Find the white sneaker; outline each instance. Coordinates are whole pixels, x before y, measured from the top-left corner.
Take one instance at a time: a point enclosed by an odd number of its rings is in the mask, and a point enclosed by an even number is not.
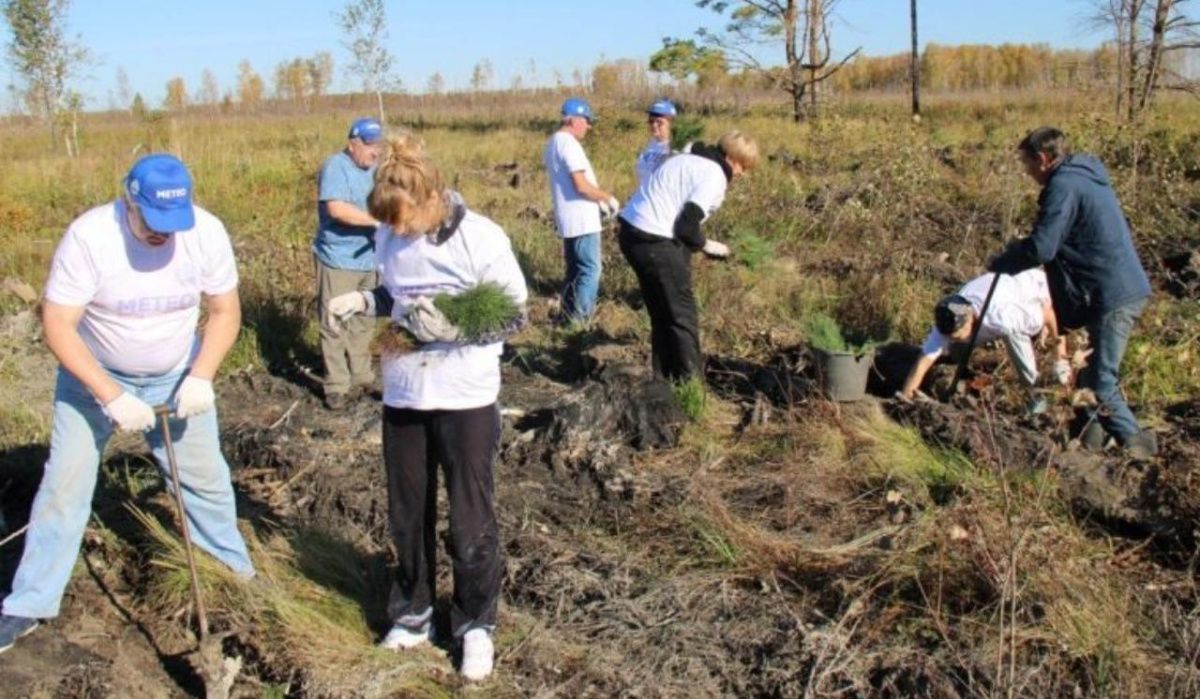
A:
[[[394,624],[380,644],[381,648],[392,650],[410,649],[432,641],[432,609],[428,609],[424,612],[416,615],[406,615],[396,620]]]
[[[396,625],[391,628],[383,640],[379,644],[381,648],[395,651],[414,648],[422,644],[430,642],[431,636],[429,625],[417,629]]]
[[[463,653],[461,671],[462,676],[469,681],[480,681],[486,679],[492,672],[494,664],[494,646],[490,634],[486,629],[477,628],[469,631],[463,636]]]

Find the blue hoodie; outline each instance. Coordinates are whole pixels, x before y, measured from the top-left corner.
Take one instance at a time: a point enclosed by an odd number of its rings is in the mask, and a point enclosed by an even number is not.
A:
[[[1131,233],[1104,166],[1094,157],[1087,155],[1067,156],[1051,174],[1039,197],[1039,214],[1031,235],[1012,244],[989,264],[989,271],[1014,274],[1039,265],[1045,265],[1053,303],[1061,325],[1069,328],[1082,327],[1110,311],[1145,299],[1151,292],[1149,282],[1133,244]]]

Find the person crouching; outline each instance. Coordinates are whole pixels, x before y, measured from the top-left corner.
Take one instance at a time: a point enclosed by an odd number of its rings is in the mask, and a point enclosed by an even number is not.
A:
[[[353,292],[332,299],[329,311],[342,318],[359,313],[389,316],[409,330],[421,345],[406,354],[384,354],[381,361],[383,381],[383,459],[387,473],[390,521],[398,564],[388,606],[394,625],[380,645],[393,650],[415,647],[430,640],[435,592],[437,469],[440,464],[448,492],[454,589],[451,614],[451,632],[463,645],[462,673],[468,680],[481,680],[491,673],[495,656],[492,641],[503,569],[494,504],[493,464],[497,454],[501,426],[497,403],[501,380],[499,363],[504,337],[524,324],[524,316],[498,335],[469,342],[430,300],[441,294],[457,295],[486,282],[500,286],[522,310],[527,298],[526,284],[505,232],[495,223],[467,208],[458,194],[447,189],[436,166],[425,155],[422,142],[412,135],[393,138],[375,176],[375,185],[368,200],[369,212],[383,223],[375,235],[381,285],[372,292]]]
[[[705,239],[700,225],[722,205],[730,181],[756,167],[759,159],[758,144],[741,132],[732,131],[722,136],[715,148],[698,142],[689,152],[671,156],[642,184],[619,215],[620,227],[619,242],[622,253],[635,272],[651,323],[652,366],[656,376],[675,381],[685,380],[700,373],[702,366],[699,341],[698,315],[690,277],[691,253],[701,251],[713,258],[728,258],[729,248],[718,241]]]

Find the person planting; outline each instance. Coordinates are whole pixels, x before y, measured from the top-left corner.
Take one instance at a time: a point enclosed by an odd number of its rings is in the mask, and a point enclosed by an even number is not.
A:
[[[1054,373],[1056,380],[1065,385],[1070,382],[1071,374],[1065,338],[1059,336],[1057,319],[1051,303],[1044,271],[1037,267],[1014,276],[986,274],[971,280],[956,292],[943,298],[934,308],[934,324],[925,341],[920,356],[910,371],[899,394],[901,398],[908,399],[915,397],[926,375],[939,358],[949,351],[952,342],[968,342],[978,324],[977,344],[1001,339],[1028,393],[1027,414],[1039,414],[1047,409],[1045,398],[1033,392],[1039,375],[1032,340],[1042,334],[1054,341],[1055,352]],[[996,287],[987,309],[983,312],[983,306],[994,281]]]
[[[126,175],[122,197],[86,212],[71,223],[56,250],[45,289],[42,319],[46,344],[60,364],[56,379],[49,456],[32,508],[24,551],[0,616],[0,653],[38,626],[38,619],[56,617],[82,541],[104,448],[114,431],[143,434],[171,489],[180,488],[193,541],[244,579],[256,574],[237,524],[235,499],[228,465],[221,452],[212,378],[238,335],[241,319],[236,262],[226,229],[217,218],[193,203],[193,181],[185,165],[172,155],[155,153],[139,159]],[[166,441],[155,427],[157,405],[169,406],[169,429],[178,463],[179,483],[169,476]],[[202,306],[208,315],[202,332],[198,332]]]
[[[737,130],[723,135],[715,147],[700,143],[693,144],[691,152],[670,157],[641,185],[620,214],[619,244],[624,256],[634,270],[651,322],[652,365],[655,375],[678,381],[697,375],[701,369],[698,318],[690,277],[690,255],[698,250],[713,258],[727,258],[730,249],[718,241],[706,239],[701,230],[701,223],[718,210],[732,180],[753,169],[759,161],[759,148],[752,139]]]
[[[1085,409],[1079,420],[1085,426],[1078,433],[1086,448],[1101,450],[1108,434],[1135,456],[1144,458],[1158,453],[1154,433],[1141,429],[1119,388],[1119,371],[1129,338],[1152,290],[1135,248],[1129,227],[1104,166],[1094,156],[1070,154],[1065,135],[1054,127],[1042,127],[1029,132],[1017,147],[1027,174],[1042,187],[1036,222],[1030,236],[1016,241],[989,263],[988,270],[1012,275],[1045,264],[1050,295],[1060,323],[1065,328],[1086,327],[1092,351],[1076,385],[1094,392],[1099,405]]]
[[[416,137],[407,134],[393,139],[378,169],[368,203],[370,213],[382,222],[375,238],[381,285],[370,292],[354,291],[332,299],[329,311],[341,319],[360,314],[389,316],[420,344],[413,352],[384,354],[381,363],[383,382],[383,458],[388,480],[389,512],[397,566],[388,607],[394,625],[380,645],[393,651],[429,642],[435,592],[437,468],[440,463],[448,493],[454,589],[450,623],[454,637],[462,643],[462,675],[476,681],[489,676],[495,660],[492,640],[503,569],[494,506],[493,464],[499,447],[500,420],[496,402],[500,387],[499,359],[504,338],[525,323],[526,284],[506,234],[498,225],[467,208],[460,195],[445,188],[441,175]],[[509,296],[508,304],[495,304],[496,288]],[[507,325],[497,326],[499,316],[507,317]]]
[[[595,174],[581,143],[594,124],[595,117],[588,102],[579,98],[569,98],[561,106],[561,126],[546,143],[543,154],[543,162],[547,172],[558,234],[562,241],[566,269],[562,298],[562,319],[567,323],[588,324],[595,310],[602,270],[601,215],[614,216],[621,205],[612,194],[598,186]]]

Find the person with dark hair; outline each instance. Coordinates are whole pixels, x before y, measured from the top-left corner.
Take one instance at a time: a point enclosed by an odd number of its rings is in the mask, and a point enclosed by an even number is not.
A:
[[[1108,434],[1135,456],[1143,458],[1158,453],[1154,434],[1141,428],[1126,402],[1119,385],[1119,370],[1130,334],[1151,292],[1149,281],[1134,246],[1130,230],[1105,168],[1094,156],[1070,153],[1064,133],[1052,126],[1032,130],[1017,147],[1027,174],[1042,186],[1036,223],[1030,235],[1013,243],[989,263],[988,270],[1012,275],[1045,264],[1051,297],[1061,328],[1087,328],[1092,351],[1076,385],[1094,391],[1098,405],[1082,414],[1081,442],[1089,449],[1101,450]]]
[[[696,143],[689,153],[670,156],[639,188],[619,215],[619,244],[623,254],[635,272],[651,323],[652,364],[655,375],[675,381],[688,379],[701,371],[698,316],[690,278],[690,261],[692,252],[701,251],[713,258],[726,258],[731,253],[726,245],[704,237],[700,224],[721,206],[730,181],[757,166],[760,150],[755,141],[739,131],[732,131],[723,135],[716,147]]]
[[[1001,275],[985,315],[980,317],[982,307],[995,278],[995,274],[986,274],[971,280],[953,294],[944,297],[934,308],[934,325],[923,344],[921,354],[910,371],[900,392],[900,398],[910,399],[915,397],[926,375],[939,358],[948,352],[952,342],[968,342],[976,326],[980,325],[976,341],[980,344],[1002,339],[1012,362],[1029,394],[1026,409],[1027,414],[1040,414],[1047,409],[1045,398],[1033,392],[1039,376],[1033,340],[1044,332],[1055,340],[1056,356],[1054,375],[1059,382],[1066,384],[1070,379],[1070,367],[1066,354],[1065,338],[1058,337],[1057,323],[1050,299],[1044,270],[1035,267],[1015,276]]]

